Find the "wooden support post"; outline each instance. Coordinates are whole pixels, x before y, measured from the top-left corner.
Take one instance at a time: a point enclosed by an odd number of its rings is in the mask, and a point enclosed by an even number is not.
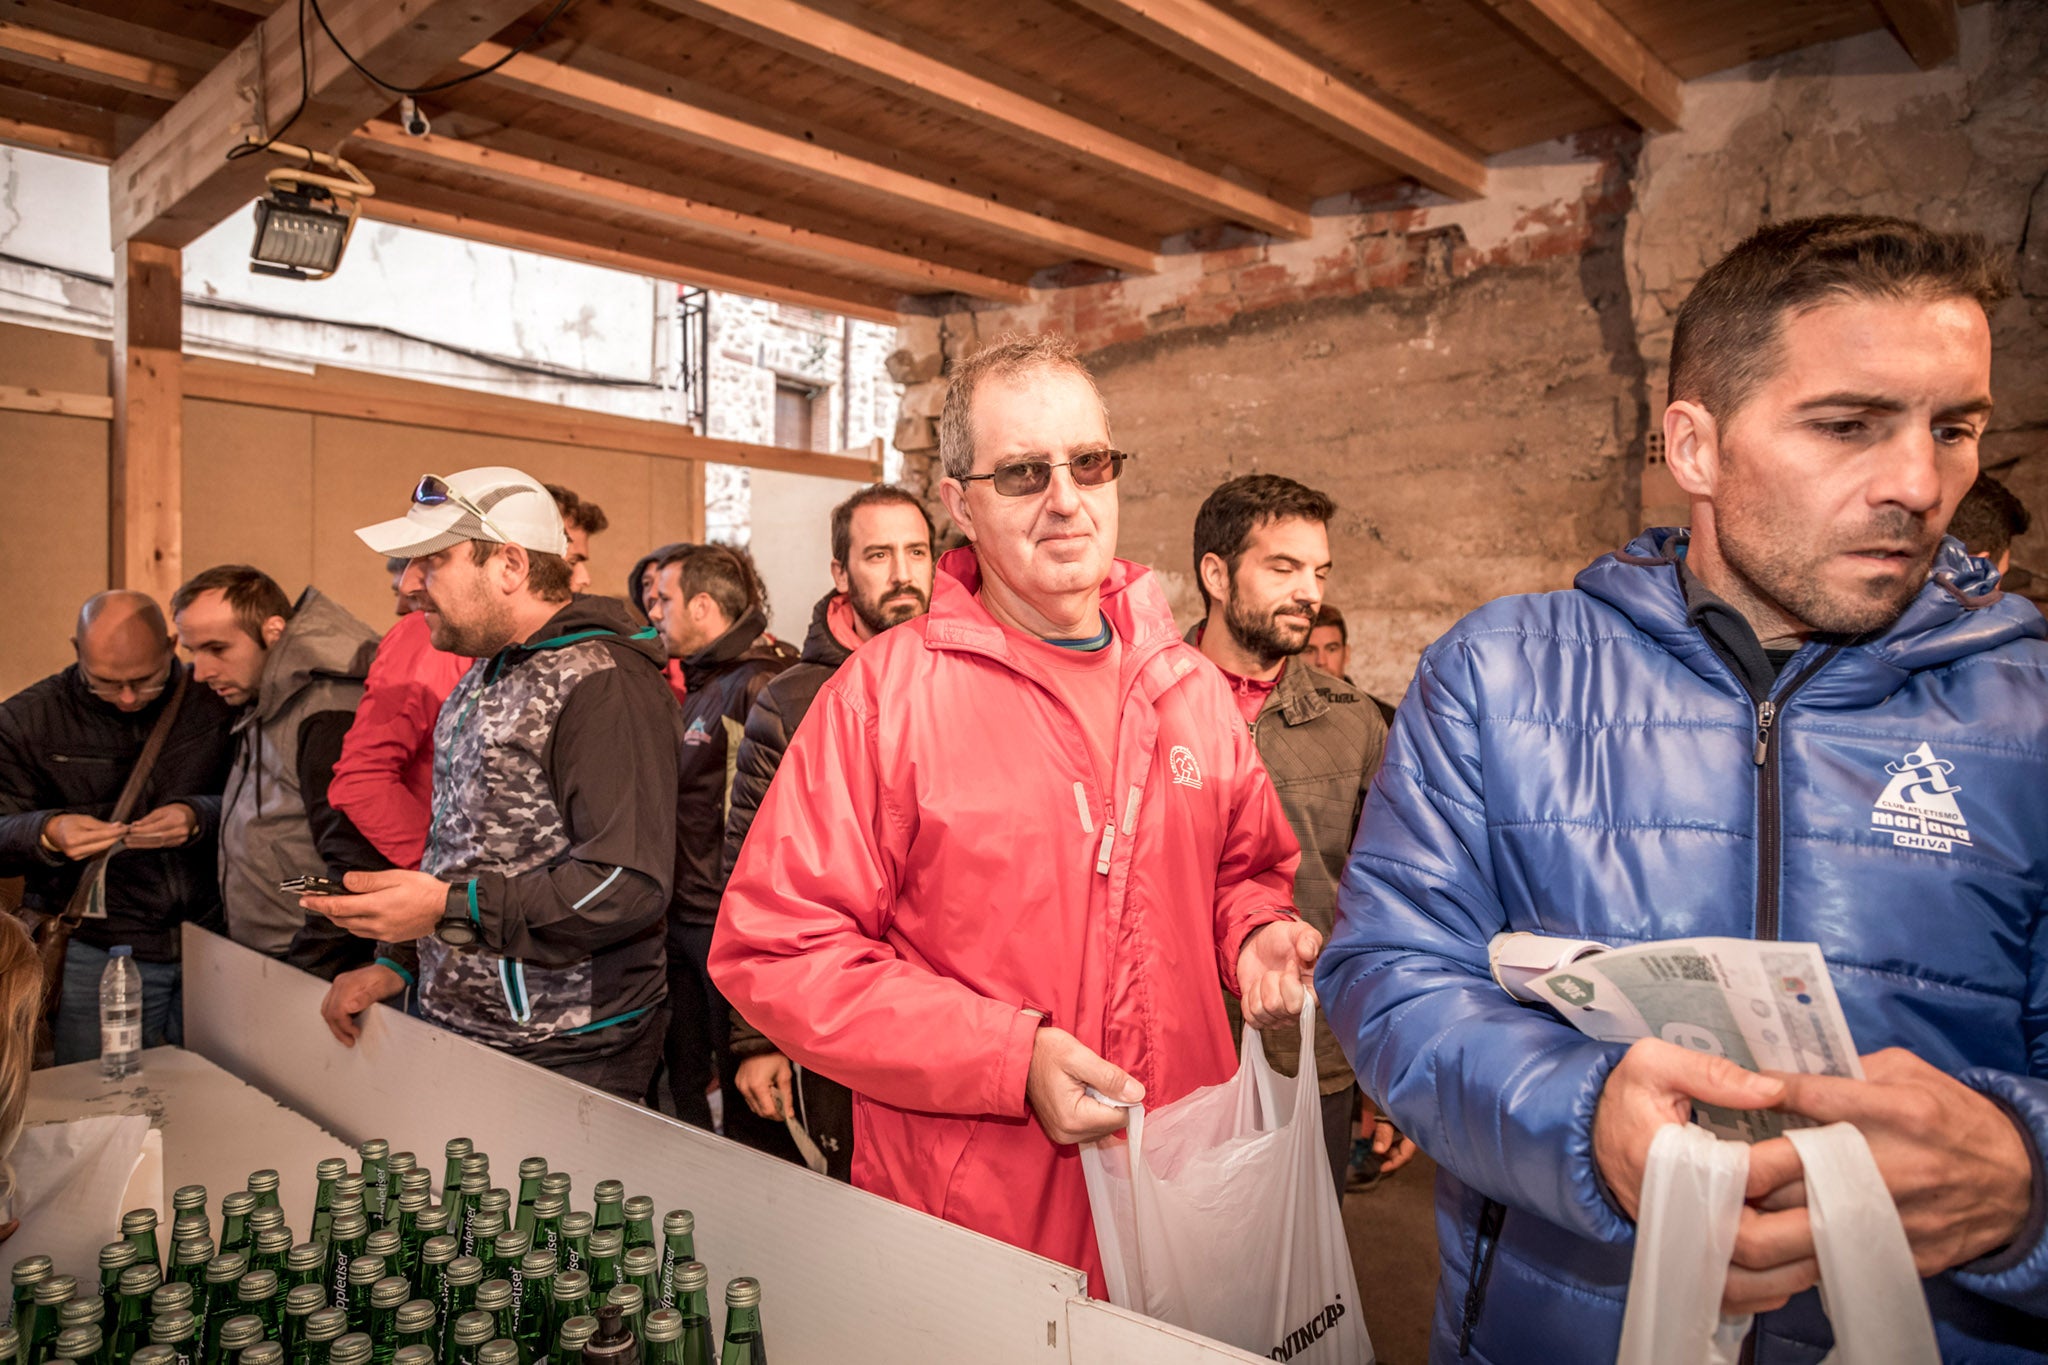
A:
[[[109,492],[109,585],[146,592],[165,605],[182,578],[182,250],[129,239],[116,248],[112,374],[113,414]]]

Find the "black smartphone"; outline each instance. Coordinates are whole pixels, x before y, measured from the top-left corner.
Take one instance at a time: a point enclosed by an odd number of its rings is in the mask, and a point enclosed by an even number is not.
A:
[[[346,895],[353,894],[340,882],[324,875],[306,874],[287,879],[279,883],[280,890],[287,893],[302,895]]]

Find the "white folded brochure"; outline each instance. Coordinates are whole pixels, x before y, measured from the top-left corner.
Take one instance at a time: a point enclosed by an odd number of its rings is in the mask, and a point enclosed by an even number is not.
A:
[[[1726,938],[1674,939],[1611,949],[1591,941],[1517,933],[1497,936],[1488,950],[1495,978],[1515,998],[1547,1004],[1586,1035],[1603,1041],[1628,1042],[1651,1036],[1697,1051],[1726,1057],[1747,1069],[1863,1078],[1856,1048],[1818,944]],[[1693,1119],[1720,1137],[1751,1142],[1775,1136],[1804,1121],[1772,1111],[1742,1112],[1695,1104]]]

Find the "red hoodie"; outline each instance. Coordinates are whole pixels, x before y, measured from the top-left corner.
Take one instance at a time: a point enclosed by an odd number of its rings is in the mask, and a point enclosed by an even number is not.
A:
[[[1121,640],[1121,716],[1109,792],[1102,788],[1073,714],[976,598],[979,562],[965,549],[942,559],[930,613],[871,639],[825,685],[795,736],[742,850],[720,910],[710,969],[734,1007],[793,1058],[855,1090],[855,1184],[1087,1271],[1098,1293],[1103,1283],[1077,1148],[1053,1144],[1026,1106],[1025,1079],[1037,1028],[1049,1021],[1138,1077],[1155,1107],[1233,1075],[1236,1060],[1219,987],[1236,991],[1236,956],[1253,927],[1289,917],[1297,844],[1226,683],[1179,634],[1150,570],[1118,560],[1104,589],[1102,608]]]
[[[396,867],[417,869],[423,855],[431,818],[434,728],[443,702],[474,661],[431,646],[426,614],[414,611],[400,618],[384,635],[369,670],[365,692],[334,770],[328,798]]]

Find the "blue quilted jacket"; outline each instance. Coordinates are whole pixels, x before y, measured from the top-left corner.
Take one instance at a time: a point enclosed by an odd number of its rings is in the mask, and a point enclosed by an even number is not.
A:
[[[1368,1089],[1439,1164],[1438,1225],[1443,1259],[1431,1359],[1542,1364],[1612,1361],[1618,1344],[1634,1229],[1604,1193],[1591,1156],[1592,1113],[1620,1047],[1588,1040],[1547,1010],[1515,1003],[1488,976],[1487,942],[1508,929],[1626,943],[1694,935],[1779,937],[1820,943],[1861,1052],[1904,1046],[1995,1100],[2018,1120],[2033,1152],[2035,1216],[2020,1244],[1925,1283],[1947,1361],[2048,1361],[2048,1240],[2039,1236],[2048,1118],[2048,627],[2033,604],[1998,592],[1988,568],[1945,541],[1928,584],[1883,638],[1853,647],[1804,646],[1759,705],[1689,619],[1678,563],[1683,533],[1656,530],[1586,568],[1571,591],[1502,599],[1470,615],[1425,653],[1373,785],[1340,889],[1338,923],[1315,976],[1328,1018]],[[1816,1292],[1759,1319],[1757,1362],[1818,1362],[1832,1340]]]

